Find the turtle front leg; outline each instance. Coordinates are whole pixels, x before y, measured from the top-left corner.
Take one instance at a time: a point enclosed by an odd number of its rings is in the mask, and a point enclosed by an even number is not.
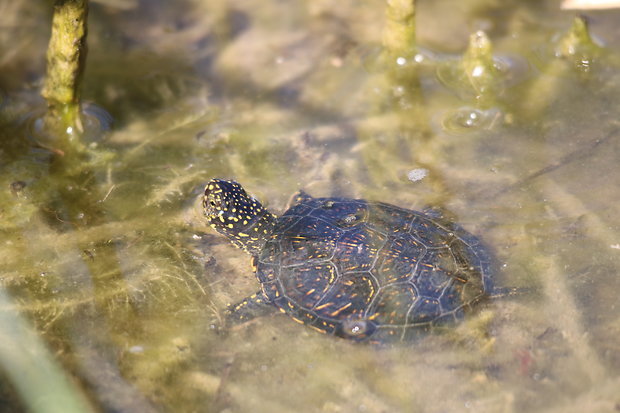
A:
[[[226,320],[232,325],[244,323],[255,318],[271,314],[275,312],[276,308],[263,293],[261,290],[236,304],[229,306],[226,312]]]

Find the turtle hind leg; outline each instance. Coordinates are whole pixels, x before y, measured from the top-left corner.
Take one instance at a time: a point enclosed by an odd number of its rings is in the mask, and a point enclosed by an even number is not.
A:
[[[256,318],[274,313],[277,309],[261,291],[256,293],[233,305],[229,306],[226,312],[226,320],[229,325],[241,324]]]

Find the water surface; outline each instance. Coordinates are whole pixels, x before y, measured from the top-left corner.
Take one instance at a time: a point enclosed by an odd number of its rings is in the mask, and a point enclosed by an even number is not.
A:
[[[0,285],[8,295],[0,310],[12,321],[32,326],[59,369],[73,377],[79,390],[104,411],[439,412],[615,411],[620,407],[620,309],[618,184],[620,146],[617,97],[620,93],[618,11],[588,12],[590,29],[602,47],[581,59],[558,56],[557,43],[570,29],[575,13],[558,10],[556,2],[496,2],[472,1],[419,2],[417,83],[409,90],[394,90],[385,79],[386,68],[380,60],[384,2],[204,2],[196,1],[128,3],[124,9],[110,1],[91,4],[90,51],[83,92],[85,99],[110,113],[115,122],[101,136],[97,124],[108,121],[94,109],[89,161],[70,173],[57,166],[52,144],[41,145],[36,125],[43,103],[38,98],[51,10],[19,1],[6,6],[1,18],[0,131]],[[344,196],[380,200],[413,209],[437,208],[483,239],[497,257],[497,284],[531,288],[522,296],[491,301],[450,332],[430,335],[408,345],[385,347],[361,345],[314,332],[279,314],[230,329],[221,328],[224,308],[259,289],[251,271],[249,257],[206,227],[198,204],[203,184],[213,177],[237,179],[275,213],[281,213],[293,193],[301,188],[316,196]],[[484,29],[492,42],[500,73],[484,99],[455,74],[471,33]],[[16,396],[13,373],[3,364],[0,395],[12,407],[39,393]],[[5,336],[8,350],[27,345],[17,335]],[[424,169],[427,176],[411,181],[412,171]]]

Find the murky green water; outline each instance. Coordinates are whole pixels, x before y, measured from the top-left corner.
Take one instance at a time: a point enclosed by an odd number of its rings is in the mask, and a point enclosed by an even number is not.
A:
[[[417,83],[414,92],[389,89],[379,57],[384,8],[383,2],[195,2],[93,3],[90,20],[90,52],[83,93],[87,100],[108,111],[115,121],[101,139],[98,126],[106,121],[93,105],[90,109],[90,156],[81,167],[67,171],[49,142],[42,142],[35,121],[44,104],[38,97],[51,9],[22,1],[0,6],[0,335],[0,411],[19,411],[20,406],[51,406],[48,383],[59,383],[57,403],[79,409],[86,402],[71,396],[73,387],[101,411],[346,412],[535,412],[608,412],[620,410],[620,252],[619,175],[620,11],[588,12],[592,32],[604,47],[585,56],[557,56],[559,39],[570,30],[575,13],[558,10],[556,2],[471,1],[419,1]],[[276,213],[282,212],[291,194],[301,187],[315,196],[338,195],[383,200],[408,208],[438,207],[489,244],[498,259],[498,284],[533,288],[525,296],[493,301],[448,333],[431,335],[409,345],[379,348],[321,335],[277,314],[228,330],[220,327],[224,308],[258,289],[246,255],[205,227],[197,201],[205,182],[214,177],[235,178]],[[483,97],[454,74],[472,32],[483,29],[491,39],[499,73]],[[412,169],[429,172],[420,182],[407,179]]]

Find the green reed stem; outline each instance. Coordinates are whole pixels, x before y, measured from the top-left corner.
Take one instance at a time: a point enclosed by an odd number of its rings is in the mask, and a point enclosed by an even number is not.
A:
[[[87,32],[88,0],[55,0],[52,31],[47,53],[47,73],[42,95],[47,100],[48,108],[46,123],[54,131],[61,130],[66,131],[70,127],[80,129],[79,115],[80,111],[80,85],[85,65],[87,50],[86,40]]]

